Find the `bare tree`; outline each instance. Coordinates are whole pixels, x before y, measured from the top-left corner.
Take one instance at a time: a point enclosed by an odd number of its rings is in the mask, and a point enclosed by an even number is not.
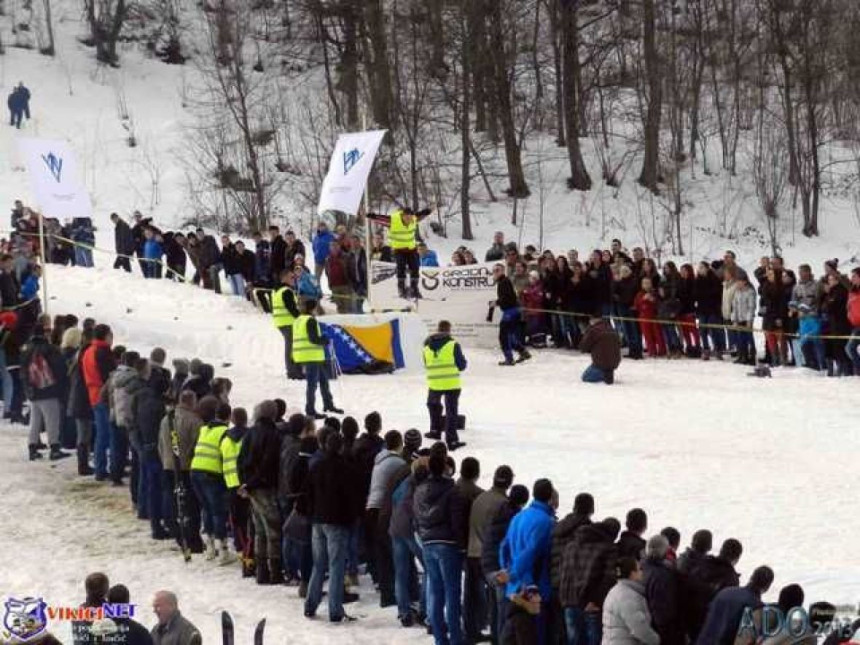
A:
[[[118,66],[117,42],[129,9],[126,0],[84,0],[84,12],[90,28],[90,44],[96,47],[96,57],[99,62],[114,66]]]

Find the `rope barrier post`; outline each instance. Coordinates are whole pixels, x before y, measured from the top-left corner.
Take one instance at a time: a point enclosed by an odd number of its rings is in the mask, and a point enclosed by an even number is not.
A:
[[[47,264],[46,248],[44,226],[44,215],[39,211],[39,229],[40,251],[42,262],[41,268],[42,272],[42,282],[41,280],[43,303],[43,313],[48,315],[49,311]]]

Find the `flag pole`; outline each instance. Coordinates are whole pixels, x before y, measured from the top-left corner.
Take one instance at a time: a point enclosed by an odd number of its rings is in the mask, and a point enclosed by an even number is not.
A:
[[[48,292],[47,269],[46,246],[44,228],[44,217],[40,208],[39,215],[39,231],[40,249],[41,261],[42,279],[41,284],[42,288],[43,306],[43,312],[48,315]]]
[[[372,311],[373,308],[371,296],[372,276],[372,262],[371,251],[372,247],[371,224],[369,218],[369,205],[368,200],[369,180],[365,186],[362,200],[365,217],[365,244],[366,266],[367,301]],[[366,132],[367,128],[366,110],[362,104],[362,130]]]

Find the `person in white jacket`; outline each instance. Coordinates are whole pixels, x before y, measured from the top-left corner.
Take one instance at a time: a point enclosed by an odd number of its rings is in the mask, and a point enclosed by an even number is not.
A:
[[[734,326],[744,328],[735,332],[737,344],[737,358],[734,362],[740,364],[746,364],[755,365],[756,356],[752,330],[756,313],[757,297],[756,292],[751,286],[746,278],[737,278],[733,295],[731,311],[731,321]]]
[[[647,604],[643,582],[643,573],[638,562],[633,558],[625,557],[619,559],[617,566],[618,582],[609,592],[604,602],[602,618],[603,628],[602,645],[659,645],[661,640],[651,624],[651,617]]]

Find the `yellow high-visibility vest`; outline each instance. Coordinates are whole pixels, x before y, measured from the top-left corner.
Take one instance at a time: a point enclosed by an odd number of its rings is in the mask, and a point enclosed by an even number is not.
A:
[[[325,363],[325,352],[323,346],[311,343],[308,334],[308,324],[312,317],[308,315],[301,315],[294,321],[293,328],[292,361],[297,364],[316,363]]]
[[[278,328],[291,327],[294,323],[295,319],[288,309],[284,306],[284,294],[288,291],[293,292],[289,287],[284,286],[274,291],[272,298],[272,318],[274,326]]]
[[[424,361],[428,388],[432,391],[448,391],[461,389],[461,383],[460,372],[456,364],[455,355],[456,341],[448,340],[436,353],[428,346],[424,346]]]
[[[212,425],[205,425],[200,428],[198,440],[195,446],[194,455],[191,464],[191,470],[203,471],[221,475],[223,471],[222,456],[220,445],[222,438],[228,429],[226,425],[218,423]]]
[[[389,239],[390,247],[394,250],[404,249],[411,250],[416,249],[417,245],[416,239],[417,225],[417,220],[413,217],[412,221],[408,225],[403,222],[403,210],[396,210],[390,217]]]
[[[237,468],[237,461],[242,445],[242,440],[235,441],[228,436],[224,436],[220,444],[220,449],[222,457],[222,466],[225,483],[228,489],[238,488],[240,484]]]

